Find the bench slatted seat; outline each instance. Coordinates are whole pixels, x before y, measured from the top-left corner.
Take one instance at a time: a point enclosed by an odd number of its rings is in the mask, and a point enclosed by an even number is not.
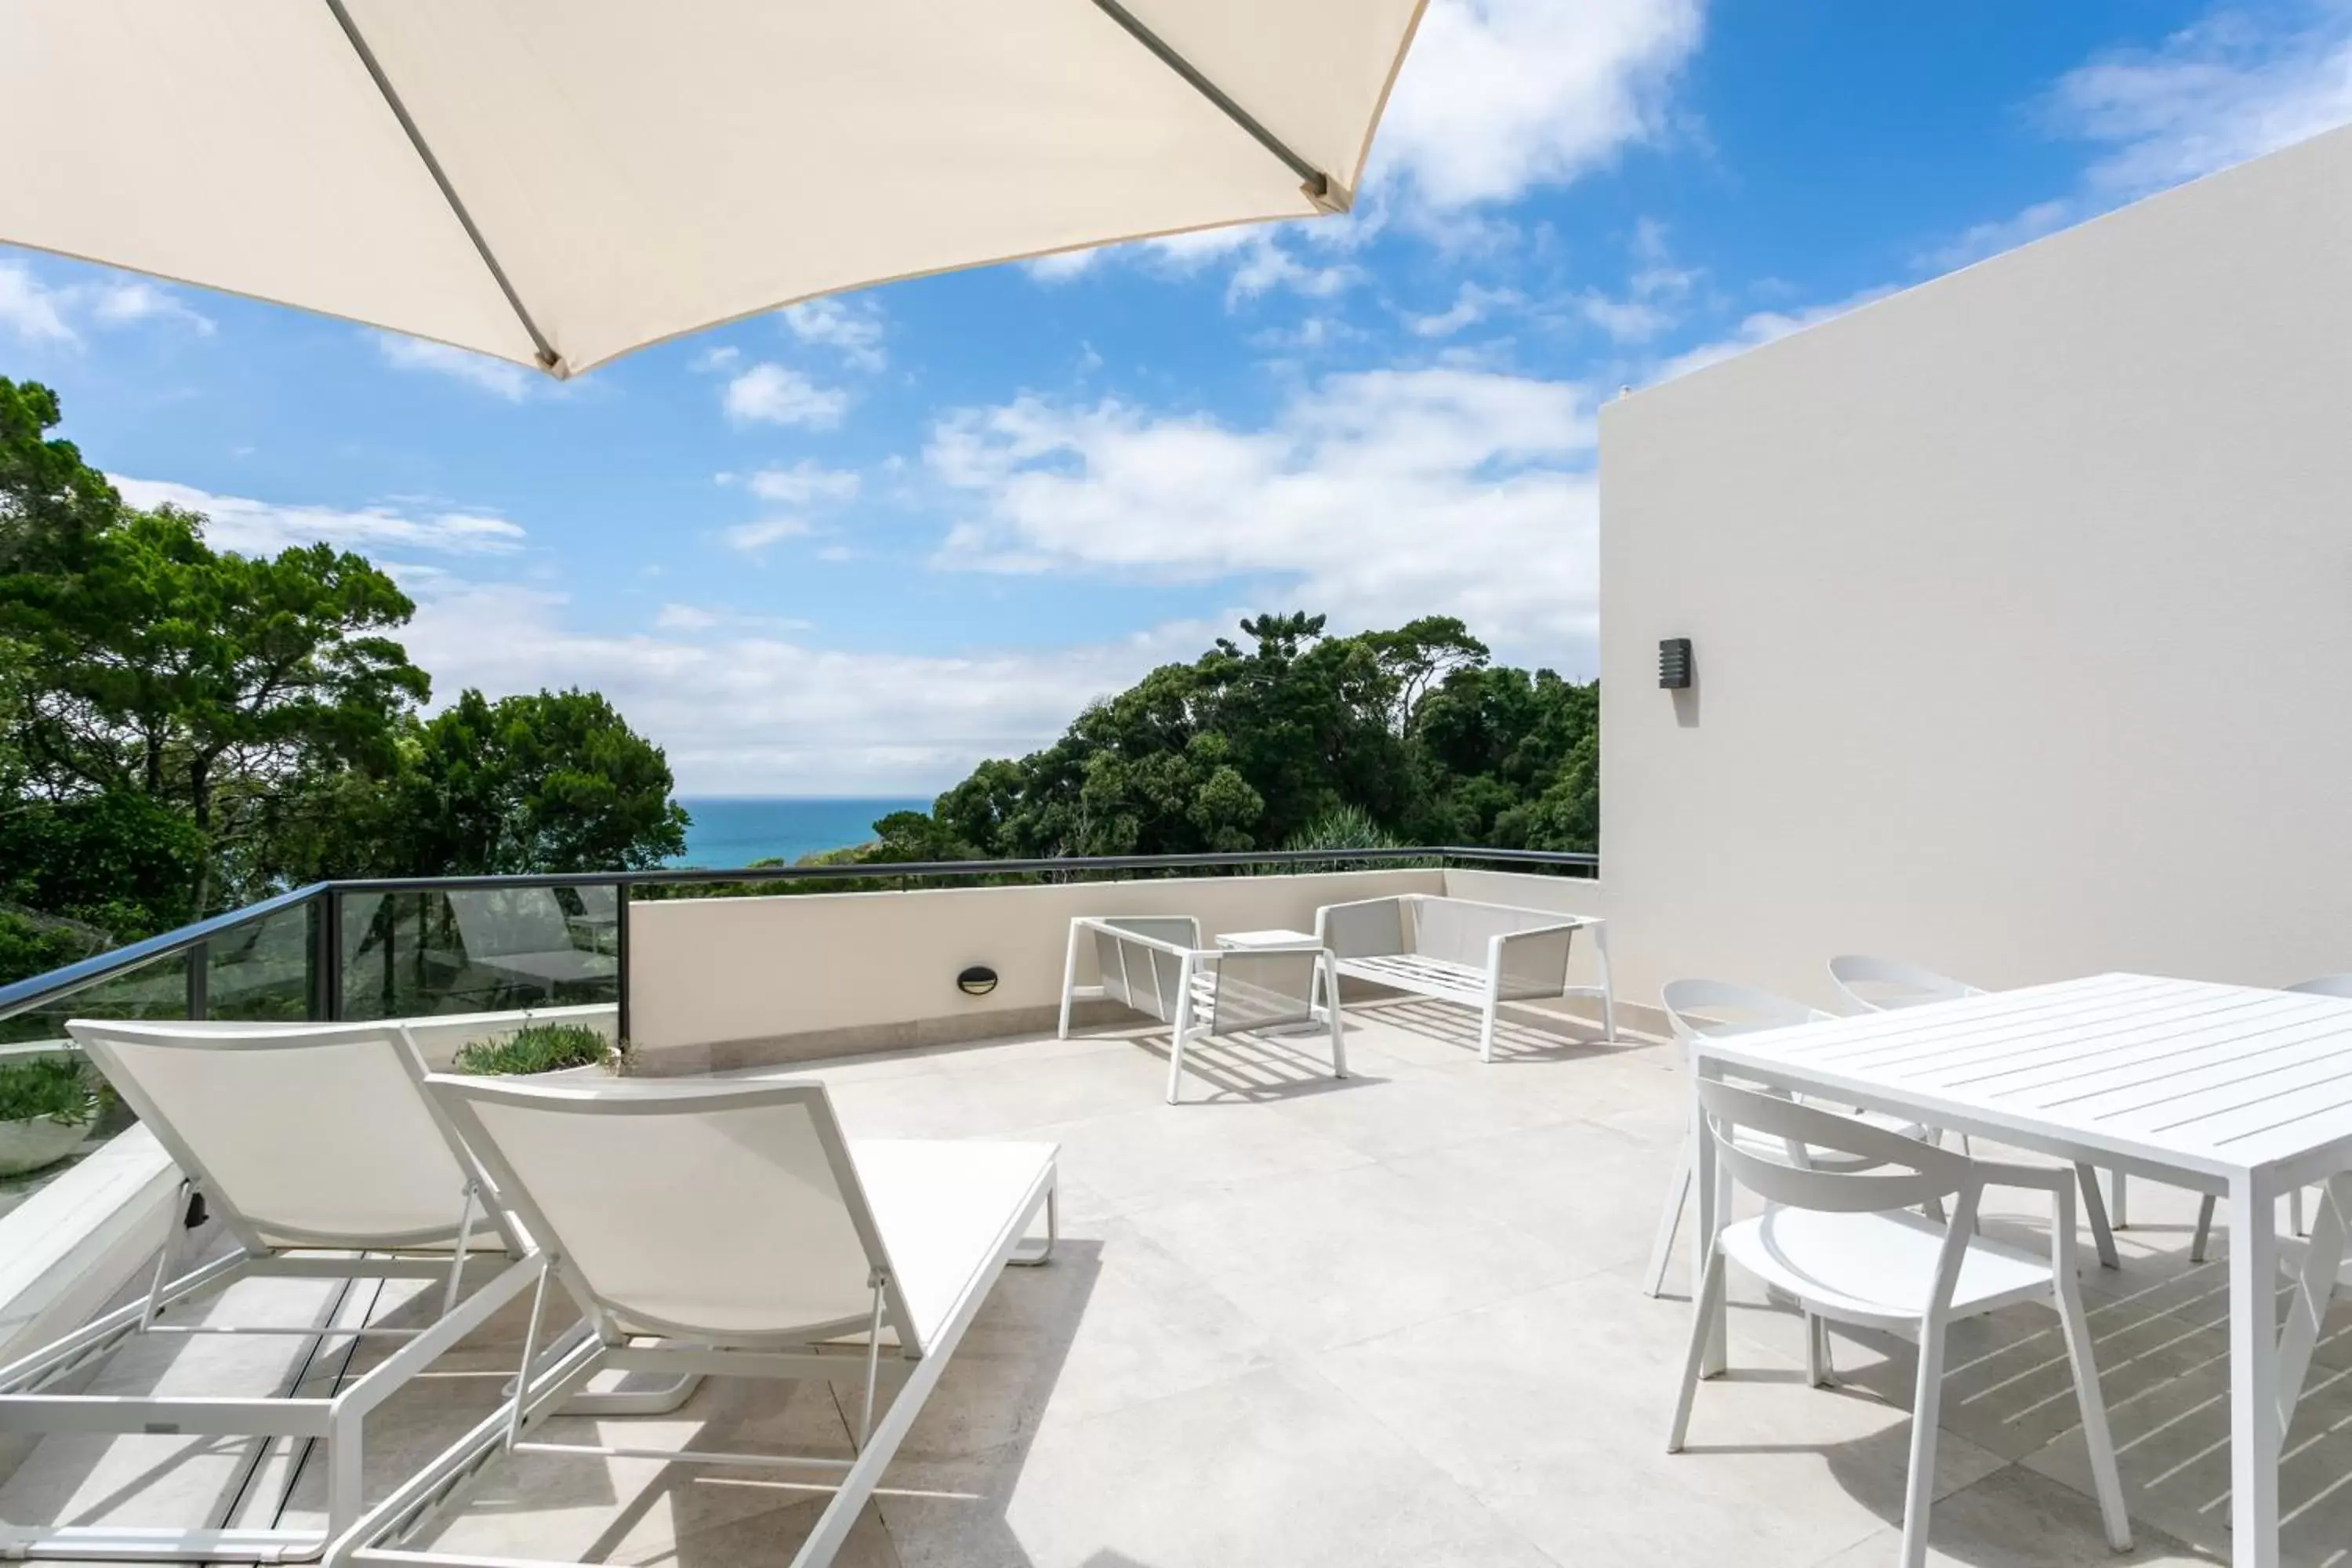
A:
[[[1431,895],[1412,894],[1322,907],[1317,913],[1316,942],[1333,954],[1338,975],[1479,1009],[1481,1060],[1492,1061],[1497,1010],[1501,1002],[1587,995],[1600,1000],[1606,1038],[1616,1039],[1604,921],[1596,917],[1562,914]],[[1578,931],[1590,931],[1601,978],[1598,985],[1570,984],[1569,977],[1572,942]]]

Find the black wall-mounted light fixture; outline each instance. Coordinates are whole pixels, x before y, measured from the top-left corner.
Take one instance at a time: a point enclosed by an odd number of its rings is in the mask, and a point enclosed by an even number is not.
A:
[[[1659,685],[1663,689],[1687,689],[1692,684],[1693,666],[1692,643],[1688,637],[1661,639],[1659,646]]]
[[[974,965],[962,970],[955,980],[959,989],[968,994],[976,996],[987,994],[996,988],[999,977],[993,969],[984,965]]]

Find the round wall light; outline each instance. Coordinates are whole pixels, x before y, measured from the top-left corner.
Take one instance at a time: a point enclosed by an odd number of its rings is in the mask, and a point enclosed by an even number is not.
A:
[[[968,994],[976,996],[987,994],[996,988],[999,977],[993,969],[984,965],[974,965],[962,970],[955,980],[959,989]]]

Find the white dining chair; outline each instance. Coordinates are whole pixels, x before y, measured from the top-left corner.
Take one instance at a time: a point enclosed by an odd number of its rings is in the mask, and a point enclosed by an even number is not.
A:
[[[1833,985],[1846,1000],[1865,1012],[1892,1011],[1935,1003],[1956,1001],[1989,994],[1985,989],[1915,964],[1863,954],[1843,954],[1831,958],[1828,966]],[[2099,1192],[2095,1169],[2086,1163],[2074,1166],[2084,1193],[2084,1208],[2102,1266],[2111,1268],[2119,1266],[2109,1214]],[[2191,1260],[2202,1262],[2213,1209],[2208,1197],[2192,1247]],[[2113,1173],[2118,1215],[2123,1205],[2126,1177],[2119,1171]],[[1965,1133],[1959,1141],[1962,1153],[1971,1152]]]
[[[1743,1033],[1829,1020],[1833,1015],[1761,989],[1736,984],[1700,979],[1680,979],[1665,984],[1660,997],[1676,1037],[1686,1046],[1699,1037]],[[1694,1150],[1687,1137],[1683,1144],[1644,1279],[1644,1293],[1653,1298],[1660,1296],[1691,1190]],[[1897,1136],[1925,1136],[1926,1129],[1888,1117],[1871,1116],[1871,1122]]]
[[[1834,985],[1842,996],[1864,1011],[1885,1011],[1987,994],[1983,989],[1914,964],[1862,954],[1842,954],[1829,960],[1829,970]]]
[[[2010,1165],[1971,1158],[1813,1106],[1714,1079],[1696,1086],[1704,1125],[1729,1177],[1768,1205],[1762,1215],[1722,1226],[1708,1247],[1667,1447],[1682,1451],[1730,1262],[1794,1300],[1805,1315],[1811,1381],[1825,1382],[1827,1321],[1916,1334],[1918,1357],[1900,1564],[1918,1568],[1926,1562],[1948,1331],[1952,1323],[2032,1300],[2048,1299],[2058,1311],[2105,1535],[2115,1552],[2129,1551],[2131,1538],[2077,1277],[2073,1176],[2063,1168]],[[2053,1214],[2047,1258],[1975,1234],[1981,1194],[1989,1184],[2048,1191]],[[1791,1163],[1769,1152],[1776,1147],[1834,1152],[1841,1165]],[[1916,1208],[1949,1200],[1948,1225],[1924,1218]]]

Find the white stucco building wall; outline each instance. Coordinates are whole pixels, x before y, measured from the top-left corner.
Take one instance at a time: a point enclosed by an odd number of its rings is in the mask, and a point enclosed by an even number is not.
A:
[[[1732,360],[1612,402],[1601,416],[1604,879],[1625,988],[1648,1001],[1673,973],[1748,981],[1821,999],[1826,956],[1848,949],[1908,957],[1994,987],[2114,967],[2267,983],[2352,967],[2352,128],[2143,202]],[[1674,635],[1694,639],[1697,684],[1678,696],[1657,688],[1656,643]]]

